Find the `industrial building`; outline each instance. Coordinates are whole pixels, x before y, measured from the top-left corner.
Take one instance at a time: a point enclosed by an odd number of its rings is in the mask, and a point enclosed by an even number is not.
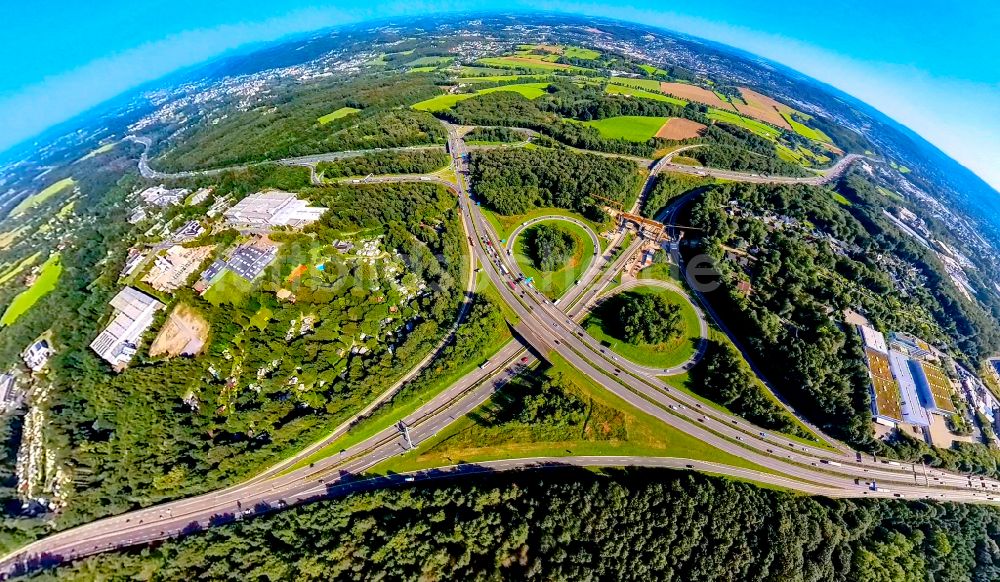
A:
[[[951,383],[942,369],[928,362],[937,358],[929,344],[909,334],[898,332],[890,333],[888,342],[882,333],[867,325],[856,325],[864,345],[865,358],[871,380],[872,411],[875,422],[887,426],[894,426],[898,423],[905,423],[925,430],[925,436],[937,431],[936,425],[943,426],[941,418],[957,413],[952,398]]]
[[[319,219],[327,209],[322,207],[310,207],[307,201],[297,199],[294,194],[282,191],[270,191],[253,194],[243,199],[223,213],[227,225],[237,228],[262,229],[277,227],[300,228]]]
[[[100,357],[109,363],[118,371],[124,369],[130,361],[136,351],[139,339],[152,323],[155,312],[164,307],[161,302],[131,287],[125,287],[109,302],[114,310],[113,318],[106,328],[89,345]]]
[[[890,335],[890,342],[895,344],[903,351],[914,357],[921,358],[927,357],[932,354],[931,347],[926,342],[910,334],[902,332],[892,332]]]
[[[164,254],[156,257],[154,265],[142,280],[158,291],[171,292],[183,286],[191,274],[208,258],[215,247],[213,245],[190,248],[175,245],[166,250]]]
[[[171,235],[171,239],[175,242],[181,242],[193,239],[205,232],[205,228],[196,220],[190,220],[179,228]]]
[[[182,188],[178,189],[168,189],[162,183],[161,185],[148,188],[139,193],[140,198],[147,204],[160,207],[165,207],[179,204],[184,201],[190,191]]]
[[[912,371],[912,361],[903,354],[895,350],[890,350],[888,355],[891,371],[898,386],[901,396],[901,421],[921,427],[928,427],[930,423],[927,411],[922,404],[918,396],[917,384]]]
[[[239,247],[232,251],[228,259],[220,259],[215,261],[201,273],[198,283],[195,287],[199,292],[203,291],[225,271],[231,271],[248,281],[254,281],[276,257],[278,252],[278,246],[265,238],[260,238],[253,242]]]
[[[928,363],[911,360],[910,365],[913,370],[917,388],[924,406],[929,412],[947,416],[957,412],[951,397],[952,391],[951,382],[941,369]]]

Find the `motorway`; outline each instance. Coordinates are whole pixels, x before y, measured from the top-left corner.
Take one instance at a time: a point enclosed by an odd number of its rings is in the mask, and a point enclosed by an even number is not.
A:
[[[518,265],[504,252],[497,252],[499,238],[472,199],[466,186],[466,148],[454,126],[446,125],[457,184],[430,177],[425,181],[445,182],[457,195],[463,225],[475,256],[519,321],[513,326],[518,336],[490,358],[490,364],[462,378],[403,419],[406,428],[387,426],[369,439],[306,466],[293,468],[310,453],[336,440],[336,434],[253,479],[227,489],[125,513],[59,532],[30,544],[0,559],[0,573],[9,574],[49,563],[179,535],[298,503],[373,486],[473,472],[567,465],[584,466],[658,466],[693,469],[751,479],[805,492],[840,497],[906,497],[989,503],[1000,500],[1000,482],[876,458],[771,434],[741,419],[711,407],[657,379],[671,370],[651,372],[649,368],[609,353],[576,323],[640,246],[640,239],[621,250],[624,235],[620,231],[606,251],[596,256],[579,282],[556,304],[520,281]],[[554,353],[633,407],[740,460],[743,467],[679,458],[609,457],[572,457],[553,459],[515,459],[427,470],[390,478],[366,479],[358,476],[392,456],[411,450],[480,404],[525,367]],[[672,166],[666,162],[649,174],[650,178]],[[671,220],[681,204],[676,202],[665,214]],[[683,366],[689,368],[701,353]]]

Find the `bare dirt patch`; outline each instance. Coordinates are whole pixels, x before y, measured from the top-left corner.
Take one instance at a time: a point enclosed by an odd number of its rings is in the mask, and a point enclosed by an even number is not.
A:
[[[662,92],[683,99],[700,103],[721,109],[730,110],[734,110],[733,106],[729,103],[722,100],[713,92],[697,86],[683,83],[669,82],[662,82],[660,85]]]
[[[707,127],[703,124],[683,118],[669,118],[658,131],[654,137],[672,140],[680,140],[692,138],[700,136],[702,131]]]
[[[184,304],[178,304],[169,315],[165,323],[150,348],[150,356],[156,356],[165,355],[169,357],[181,355],[196,355],[202,350],[207,339],[209,326],[206,320],[190,307]]]
[[[758,93],[748,88],[740,87],[740,93],[746,103],[735,103],[736,109],[742,114],[788,130],[793,129],[781,113],[790,113],[794,111],[792,108],[768,96]]]

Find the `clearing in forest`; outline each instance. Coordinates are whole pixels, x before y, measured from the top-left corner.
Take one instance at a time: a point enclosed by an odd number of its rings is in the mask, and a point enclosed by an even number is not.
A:
[[[164,355],[171,357],[181,355],[196,355],[202,350],[207,339],[209,326],[206,320],[189,306],[185,304],[178,304],[169,315],[166,322],[150,347],[150,356]]]
[[[668,118],[655,135],[655,137],[671,140],[680,140],[698,137],[706,127],[705,125],[685,118]]]
[[[322,125],[358,112],[360,111],[360,109],[349,107],[344,107],[318,118],[318,122]]]

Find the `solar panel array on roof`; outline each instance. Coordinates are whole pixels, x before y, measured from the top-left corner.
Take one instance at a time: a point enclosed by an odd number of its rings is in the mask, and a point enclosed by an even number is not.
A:
[[[255,246],[244,246],[235,250],[228,261],[228,267],[237,274],[250,282],[254,279],[273,261],[277,254],[277,247],[269,247],[262,249]]]

